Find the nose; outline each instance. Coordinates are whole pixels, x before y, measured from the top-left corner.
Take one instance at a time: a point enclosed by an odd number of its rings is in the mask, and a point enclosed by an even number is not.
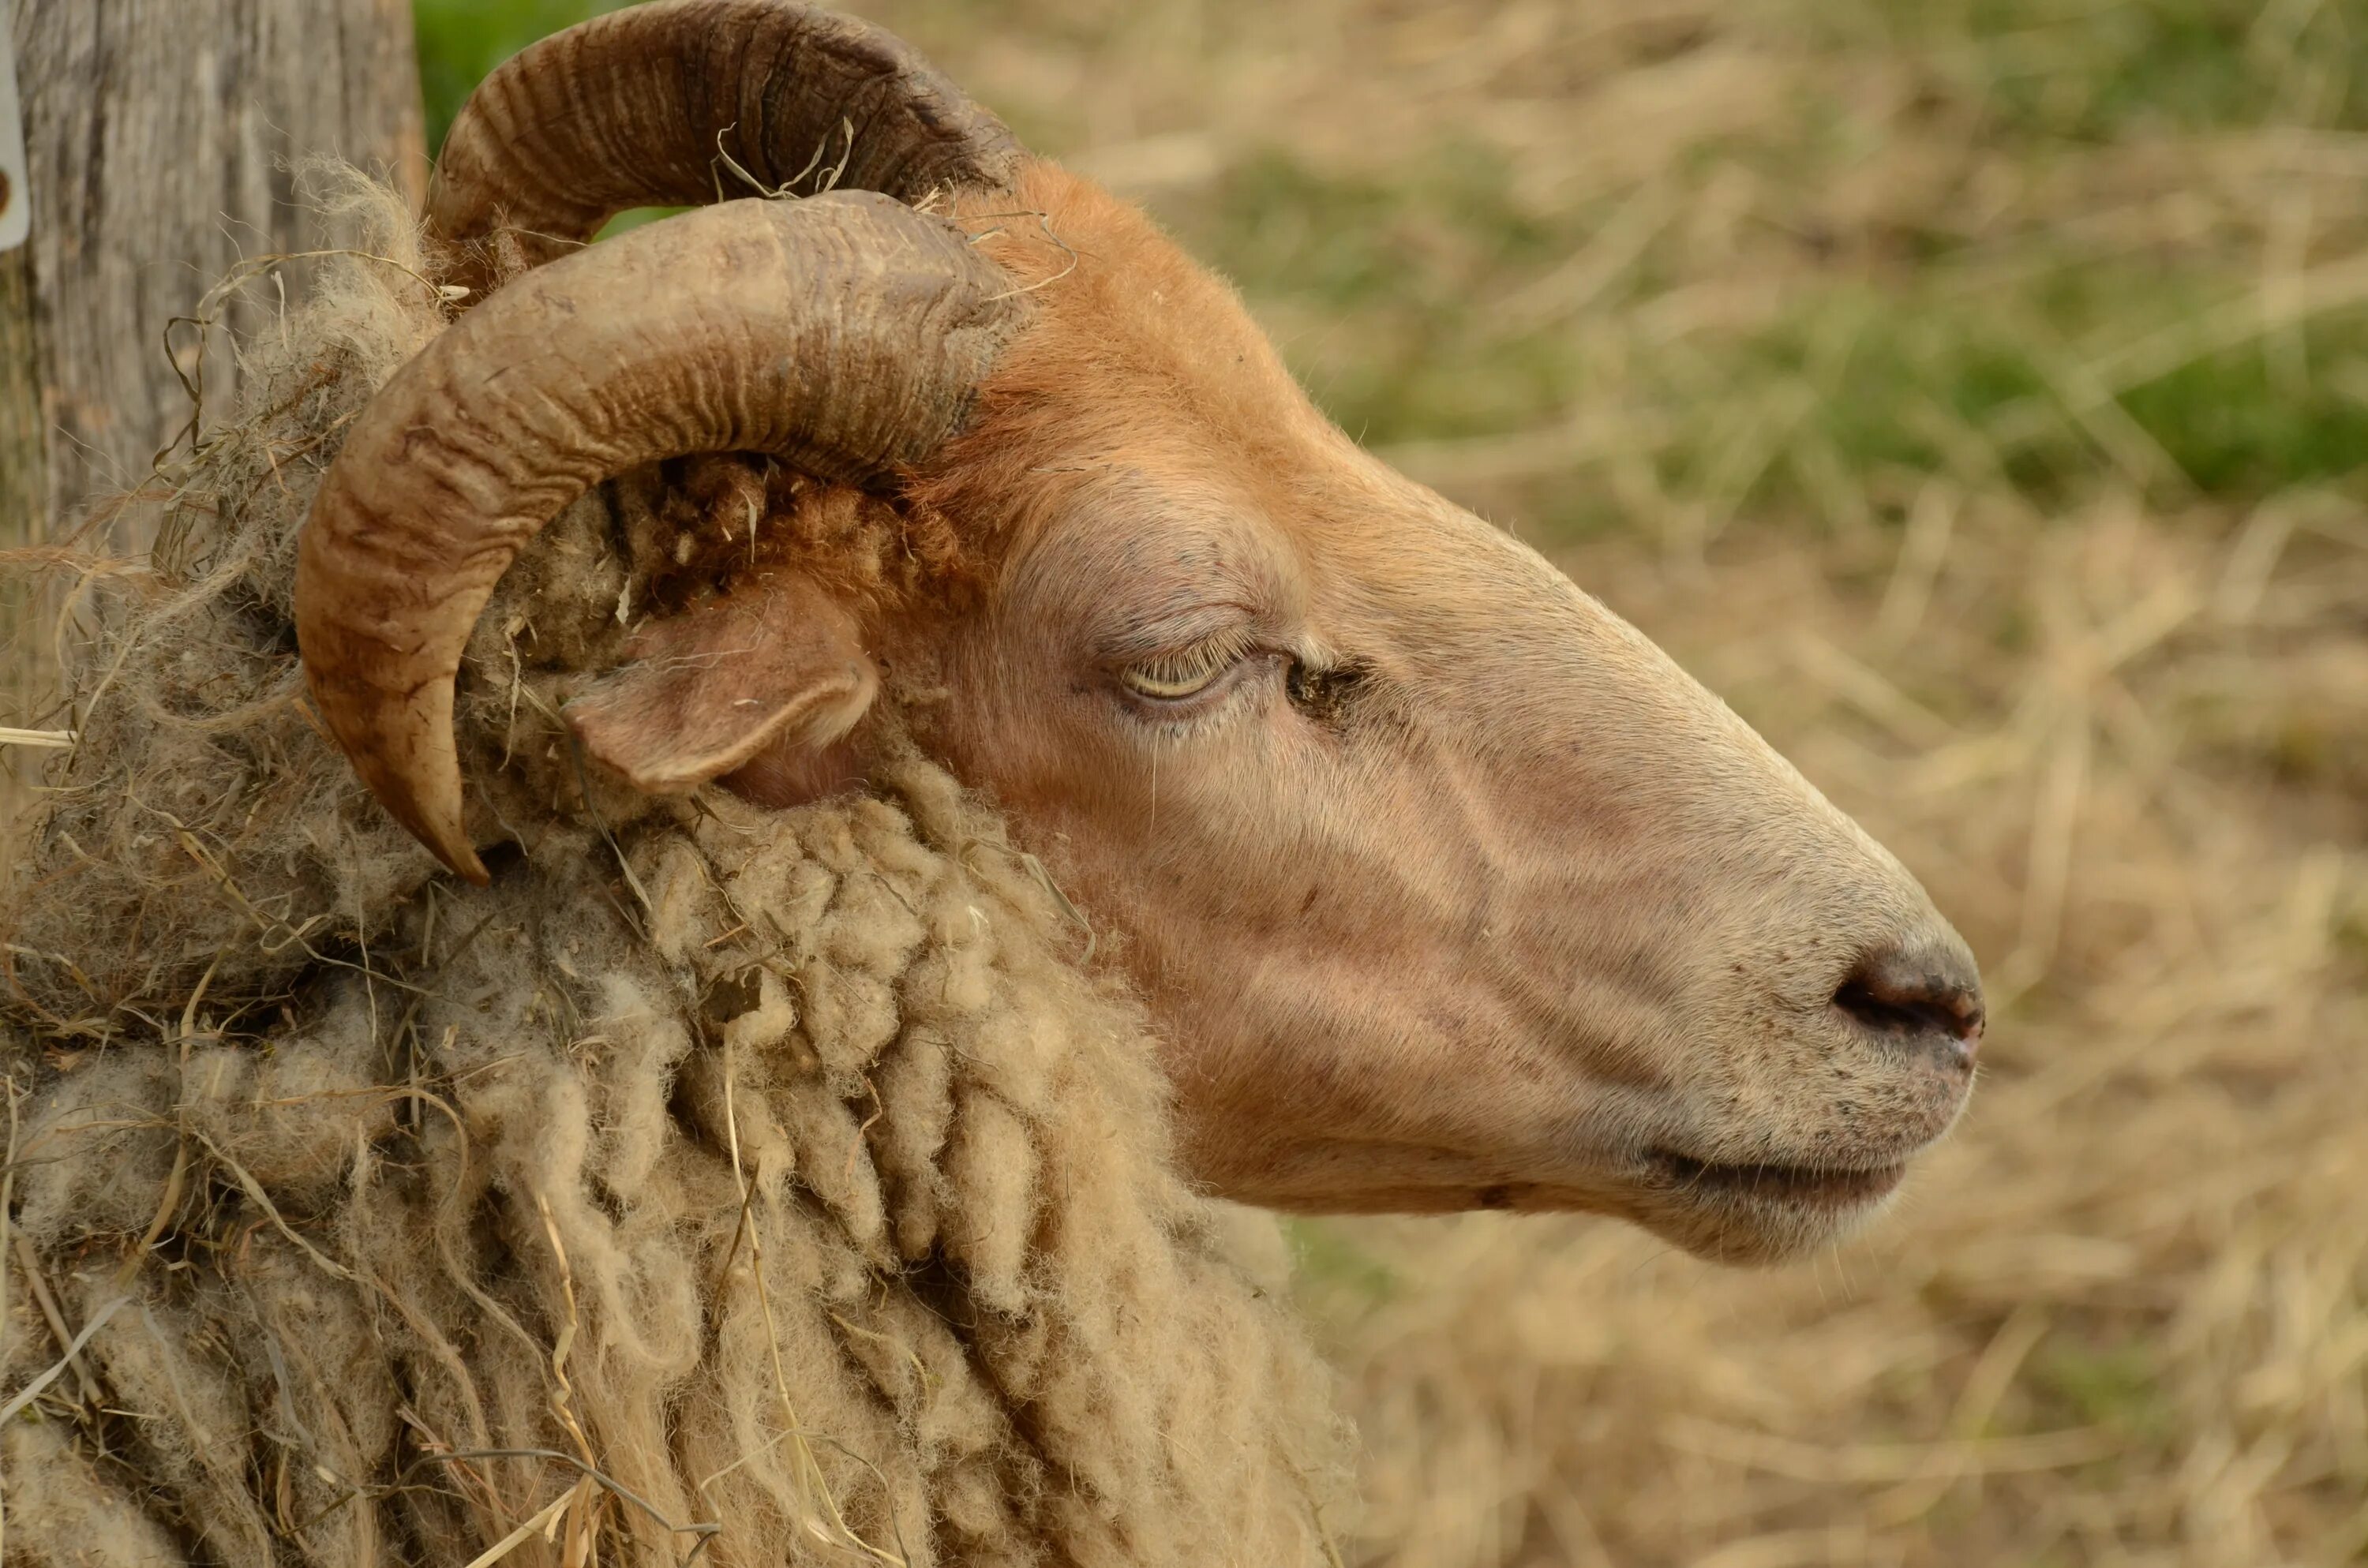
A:
[[[1896,944],[1875,950],[1861,960],[1834,994],[1833,1005],[1862,1029],[1908,1048],[1929,1053],[1945,1066],[1962,1071],[1971,1066],[1985,1025],[1985,1009],[1978,974],[1969,950],[1953,939]]]

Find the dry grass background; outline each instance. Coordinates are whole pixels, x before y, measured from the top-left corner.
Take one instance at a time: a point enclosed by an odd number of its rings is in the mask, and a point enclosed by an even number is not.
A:
[[[1997,1005],[1981,1090],[1964,1125],[1873,1234],[1814,1264],[1773,1273],[1724,1273],[1603,1222],[1502,1218],[1302,1224],[1304,1291],[1348,1379],[1369,1454],[1356,1558],[1397,1568],[1535,1565],[2336,1564],[2368,1560],[2368,6],[2349,0],[1518,0],[1494,5],[1378,0],[881,0],[859,7],[917,40],[1031,140],[1144,200],[1239,282],[1321,400],[1397,462],[1534,540],[1708,679],[1921,873],[1983,955]],[[580,14],[576,0],[419,0],[429,83],[448,98],[504,44]]]

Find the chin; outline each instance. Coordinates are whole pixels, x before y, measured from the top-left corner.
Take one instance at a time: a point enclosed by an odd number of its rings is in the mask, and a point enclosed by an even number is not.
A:
[[[1705,1160],[1658,1146],[1596,1159],[1539,1181],[1482,1159],[1436,1148],[1421,1160],[1400,1156],[1384,1167],[1363,1143],[1302,1144],[1279,1161],[1275,1144],[1261,1144],[1254,1158],[1229,1166],[1204,1147],[1193,1167],[1201,1179],[1229,1199],[1308,1214],[1441,1214],[1478,1210],[1596,1214],[1633,1223],[1703,1259],[1728,1265],[1765,1267],[1794,1261],[1848,1237],[1889,1209],[1922,1146],[1864,1153],[1854,1160],[1824,1164],[1732,1163]]]
[[[1862,1168],[1826,1168],[1770,1165],[1722,1165],[1669,1154],[1654,1156],[1656,1178],[1638,1195],[1630,1212],[1645,1228],[1698,1256],[1722,1264],[1765,1267],[1796,1260],[1852,1234],[1891,1207],[1906,1174],[1906,1163]]]

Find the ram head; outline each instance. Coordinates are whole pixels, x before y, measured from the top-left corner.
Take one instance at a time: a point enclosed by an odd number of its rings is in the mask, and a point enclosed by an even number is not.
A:
[[[320,488],[301,542],[297,627],[318,712],[378,800],[452,871],[479,881],[505,824],[465,795],[452,710],[465,648],[497,581],[554,514],[622,474],[745,494],[746,533],[684,548],[621,611],[634,627],[617,666],[576,691],[564,717],[600,777],[655,795],[720,787],[783,810],[861,783],[883,745],[917,745],[992,803],[1091,920],[1162,1028],[1192,1173],[1226,1196],[1306,1210],[1583,1210],[1631,1218],[1702,1254],[1748,1260],[1793,1255],[1875,1209],[1965,1101],[1984,1011],[1972,958],[1912,877],[1715,698],[1535,552],[1365,454],[1309,402],[1234,293],[1129,206],[1039,156],[892,38],[778,0],[673,0],[611,14],[529,48],[480,88],[446,143],[427,217],[472,305],[369,403]],[[833,495],[870,520],[866,567],[768,517]],[[617,210],[665,203],[699,210],[588,245]]]

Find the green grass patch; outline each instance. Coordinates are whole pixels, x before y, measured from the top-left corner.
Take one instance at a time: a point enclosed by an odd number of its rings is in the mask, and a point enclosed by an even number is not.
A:
[[[1383,1304],[1400,1293],[1402,1284],[1395,1271],[1343,1233],[1339,1226],[1316,1219],[1284,1217],[1282,1223],[1304,1291],[1349,1303],[1352,1311]]]
[[[2368,463],[2368,403],[2341,392],[2345,369],[2368,369],[2368,318],[2327,323],[2303,336],[2291,381],[2272,373],[2274,347],[2248,347],[2203,358],[2123,394],[2123,406],[2206,494],[2249,497],[2294,484],[2351,479]],[[2312,362],[2336,373],[2312,373]]]
[[[2099,1345],[2057,1335],[2043,1345],[2033,1358],[2029,1374],[2032,1386],[2076,1423],[2111,1427],[2144,1443],[2160,1441],[2173,1429],[2168,1396],[2161,1385],[2157,1357],[2143,1344],[2132,1341]]]
[[[1567,345],[1549,335],[1493,332],[1489,307],[1494,288],[1549,266],[1577,242],[1577,215],[1549,222],[1515,201],[1504,165],[1469,149],[1449,148],[1386,179],[1317,173],[1283,150],[1266,149],[1228,168],[1210,193],[1178,213],[1188,244],[1242,285],[1262,314],[1278,326],[1284,354],[1337,420],[1370,442],[1482,434],[1512,426],[1578,393],[1578,366]]]
[[[2303,113],[2310,122],[2340,130],[2368,126],[2368,30],[2348,6],[2271,5],[2251,0],[1875,0],[1827,19],[1827,42],[1900,47],[1931,74],[1984,104],[1993,133],[2016,141],[2099,143],[2155,131],[2194,131],[2281,121]]]
[[[1796,295],[1764,324],[1714,325],[1606,358],[1599,348],[1649,311],[1662,288],[1701,283],[1647,250],[1585,322],[1531,322],[1507,303],[1587,244],[1606,219],[1600,209],[1539,214],[1516,200],[1508,171],[1475,154],[1449,154],[1385,178],[1331,176],[1272,149],[1243,161],[1178,216],[1187,242],[1237,279],[1320,403],[1351,433],[1374,445],[1478,437],[1537,428],[1594,406],[1658,413],[1650,460],[1663,496],[1731,511],[1831,509],[1835,488],[1888,472],[1950,472],[1980,486],[2003,479],[2037,506],[2060,507],[2121,460],[2114,432],[2135,427],[2177,471],[2140,476],[2244,504],[2296,484],[2356,482],[2368,461],[2368,400],[2347,389],[2368,381],[2368,312],[2317,319],[2287,345],[2248,345],[2205,357],[2123,392],[2119,409],[2077,404],[2084,356],[2191,321],[2258,286],[2235,257],[2097,258],[2040,235],[2020,243],[2025,260],[2014,268],[1939,256],[1918,267],[1838,268],[1798,276]],[[1586,527],[1605,510],[1600,488],[1582,482],[1543,488],[1531,516],[1556,528]]]

